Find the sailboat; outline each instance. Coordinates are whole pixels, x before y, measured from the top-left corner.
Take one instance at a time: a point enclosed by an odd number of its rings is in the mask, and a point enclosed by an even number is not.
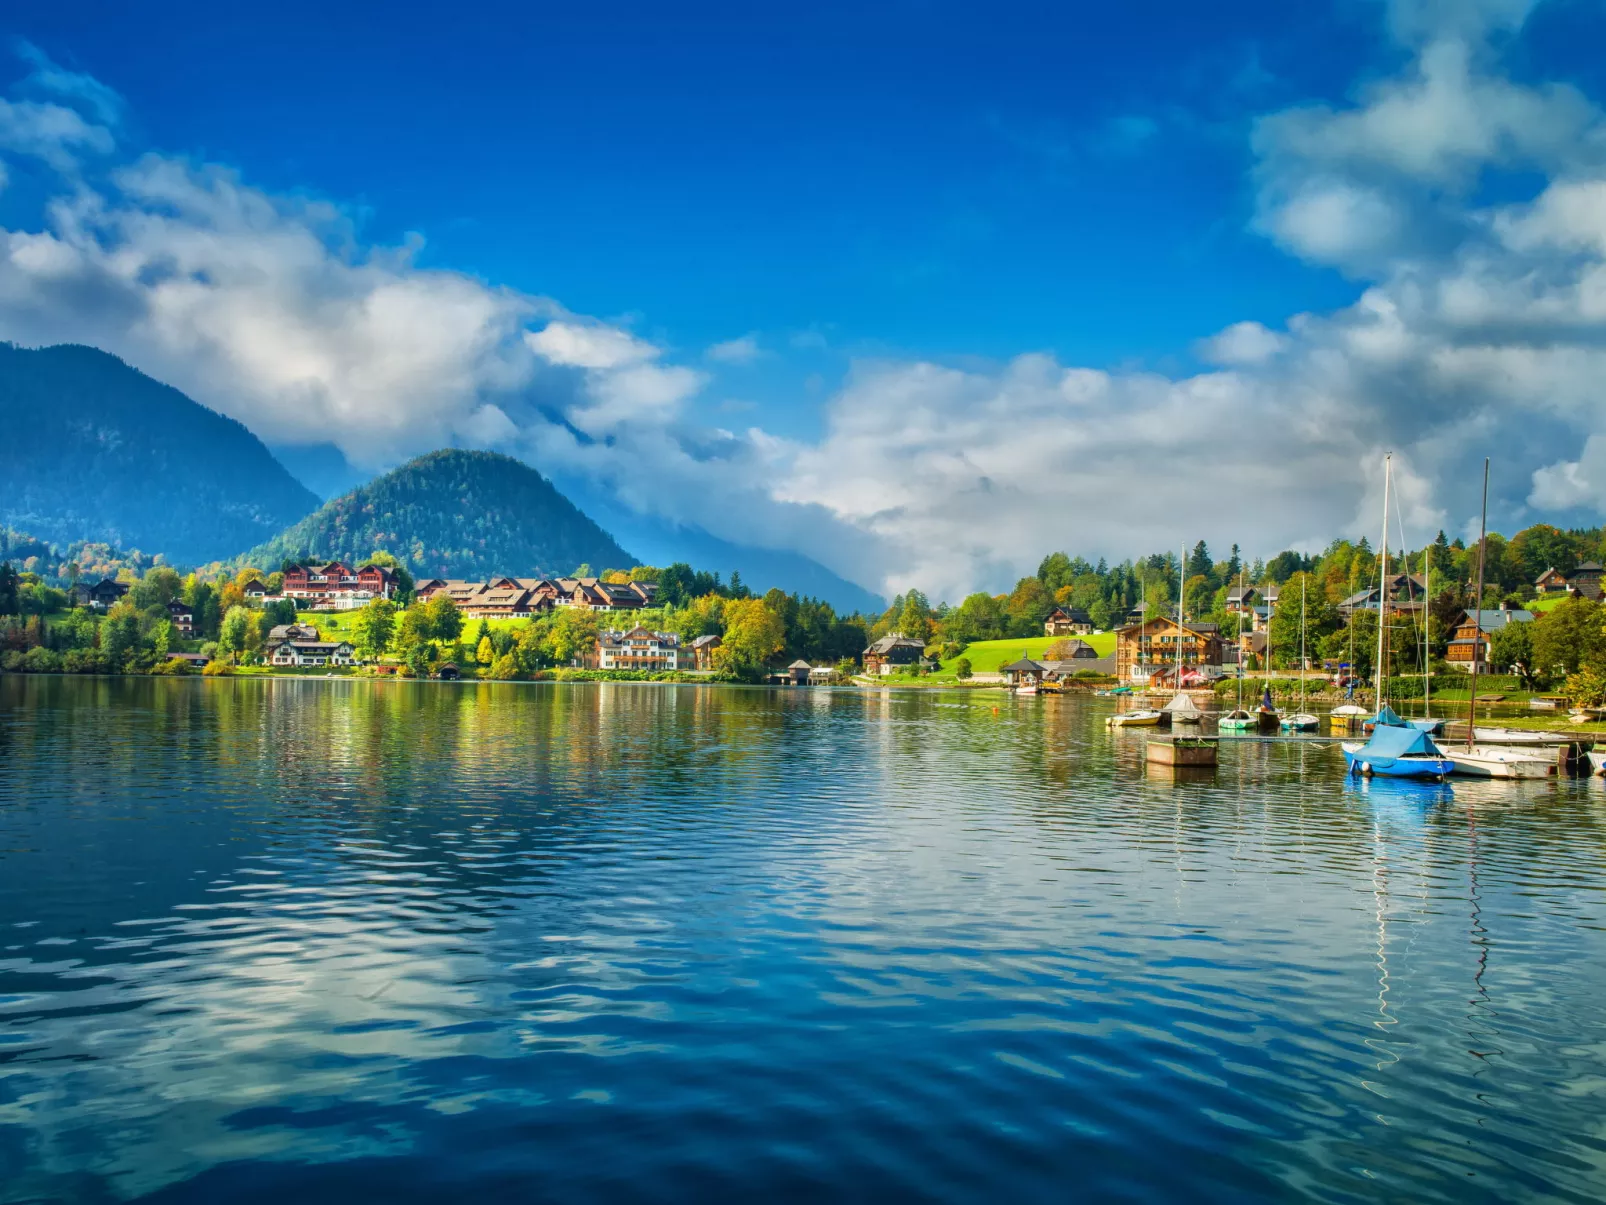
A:
[[[1365,708],[1353,703],[1346,703],[1332,709],[1329,713],[1329,720],[1332,728],[1347,731],[1353,731],[1362,724],[1368,714]],[[1350,644],[1347,681],[1348,685],[1347,697],[1353,698],[1355,657],[1354,640],[1354,625],[1352,617],[1349,623],[1349,632]]]
[[[1120,712],[1105,719],[1106,726],[1112,728],[1158,726],[1163,717],[1163,712],[1150,708],[1139,708]],[[1143,663],[1143,653],[1147,627],[1146,604],[1146,583],[1143,584],[1145,592],[1140,595],[1140,606],[1143,612],[1138,641],[1137,664],[1134,668],[1134,681],[1138,669]]]
[[[1557,775],[1557,761],[1512,748],[1476,744],[1477,730],[1475,721],[1477,677],[1479,663],[1483,654],[1481,623],[1486,547],[1487,498],[1489,461],[1486,457],[1483,488],[1483,512],[1480,526],[1479,559],[1476,596],[1473,602],[1473,613],[1477,624],[1469,684],[1468,729],[1465,748],[1447,750],[1446,754],[1454,764],[1456,773],[1469,776],[1505,779],[1538,779]]]
[[[1378,645],[1374,673],[1377,684],[1378,712],[1371,735],[1366,742],[1345,741],[1340,743],[1351,775],[1443,779],[1454,770],[1456,764],[1444,755],[1428,733],[1401,724],[1398,716],[1387,705],[1385,697],[1387,526],[1392,456],[1385,457],[1385,478],[1383,508],[1383,531],[1380,555]]]
[[[1300,674],[1300,702],[1299,711],[1282,719],[1280,727],[1284,730],[1301,732],[1314,731],[1318,725],[1318,718],[1305,710],[1306,679],[1306,584],[1308,579],[1302,575],[1301,586]]]
[[[1191,697],[1182,690],[1183,658],[1183,636],[1185,616],[1186,560],[1186,546],[1184,545],[1179,562],[1179,597],[1177,609],[1177,634],[1175,639],[1176,657],[1175,662],[1176,690],[1171,700],[1161,709],[1169,715],[1173,723],[1200,724],[1204,716]]]
[[[1218,719],[1218,729],[1222,731],[1250,731],[1258,728],[1258,720],[1244,707],[1243,692],[1244,670],[1243,653],[1240,648],[1237,665],[1237,707]],[[1243,606],[1243,573],[1240,567],[1239,588],[1239,605]]]

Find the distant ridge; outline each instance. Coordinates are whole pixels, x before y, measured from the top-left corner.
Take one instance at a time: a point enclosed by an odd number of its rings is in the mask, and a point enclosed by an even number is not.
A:
[[[0,524],[60,545],[81,541],[102,542],[184,563],[201,563],[230,555],[241,547],[262,540],[311,511],[319,503],[242,424],[209,409],[103,351],[75,344],[28,350],[0,342]]]
[[[359,560],[379,548],[394,554],[419,576],[478,578],[497,573],[525,576],[564,575],[587,563],[598,573],[607,568],[629,568],[639,563],[536,470],[511,457],[490,452],[443,450],[424,455],[326,504],[312,514],[236,559],[270,571],[286,560],[312,556]]]

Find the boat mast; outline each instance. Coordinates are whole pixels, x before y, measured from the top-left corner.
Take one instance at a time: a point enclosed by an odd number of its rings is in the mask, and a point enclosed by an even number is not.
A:
[[[1300,715],[1305,714],[1306,668],[1306,592],[1307,576],[1302,573],[1301,618],[1301,637],[1300,648],[1301,666],[1300,689]]]
[[[1244,650],[1240,644],[1238,659],[1238,678],[1237,705],[1239,712],[1243,711]],[[1239,606],[1243,606],[1245,601],[1243,587],[1243,566],[1240,560],[1240,573]],[[1251,618],[1251,639],[1250,643],[1252,648],[1252,638],[1253,622]]]
[[[1483,598],[1486,543],[1487,497],[1490,458],[1486,457],[1484,470],[1477,581],[1477,594],[1474,600],[1475,638],[1470,682],[1467,745],[1468,752],[1473,748],[1475,737],[1476,686],[1479,660],[1482,654],[1481,607]]]
[[[1431,718],[1431,677],[1429,671],[1431,607],[1431,542],[1425,547],[1423,555],[1424,561],[1423,638],[1423,662],[1422,666],[1424,695],[1424,718]]]
[[[1385,456],[1385,485],[1383,505],[1383,518],[1380,551],[1379,601],[1377,656],[1374,667],[1376,704],[1378,712],[1382,711],[1385,701],[1384,691],[1385,619],[1387,555],[1387,516],[1391,478],[1391,454]]]
[[[1185,587],[1186,577],[1186,544],[1182,548],[1182,558],[1179,562],[1179,596],[1177,613],[1176,676],[1176,690],[1182,691],[1182,628],[1184,620]]]

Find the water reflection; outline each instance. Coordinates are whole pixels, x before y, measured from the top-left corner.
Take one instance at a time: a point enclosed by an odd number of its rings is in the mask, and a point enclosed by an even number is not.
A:
[[[1598,1197],[1601,1171],[1603,792],[1588,782],[1426,784],[1345,778],[1337,749],[1318,742],[1223,742],[1220,768],[1200,780],[1155,776],[1137,735],[1103,730],[1100,702],[842,691],[318,681],[4,679],[0,691],[0,1199],[538,1196],[574,1200],[744,1199],[764,1193],[839,1199],[1060,1199],[1069,1194],[1146,1199],[1500,1200]]]

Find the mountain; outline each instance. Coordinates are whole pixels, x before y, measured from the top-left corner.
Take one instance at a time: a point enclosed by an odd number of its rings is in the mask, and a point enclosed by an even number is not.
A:
[[[414,460],[330,502],[273,539],[252,549],[239,560],[264,569],[275,569],[285,560],[311,556],[358,560],[381,548],[405,561],[415,575],[470,578],[499,574],[522,576],[565,575],[585,563],[599,573],[606,568],[629,568],[639,563],[538,472],[514,458],[488,452],[441,450]]]
[[[839,613],[879,614],[887,606],[886,599],[839,575],[802,553],[734,543],[720,538],[699,527],[674,524],[654,517],[626,511],[599,495],[593,496],[582,483],[565,482],[566,492],[628,543],[646,563],[662,566],[681,560],[700,570],[718,572],[728,581],[732,571],[739,572],[745,585],[760,592],[772,587],[829,602]]]
[[[84,540],[165,555],[171,562],[198,563],[221,558],[284,528],[316,507],[319,500],[288,473],[244,426],[203,406],[102,351],[72,344],[32,350],[0,343],[0,523],[61,545]]]

